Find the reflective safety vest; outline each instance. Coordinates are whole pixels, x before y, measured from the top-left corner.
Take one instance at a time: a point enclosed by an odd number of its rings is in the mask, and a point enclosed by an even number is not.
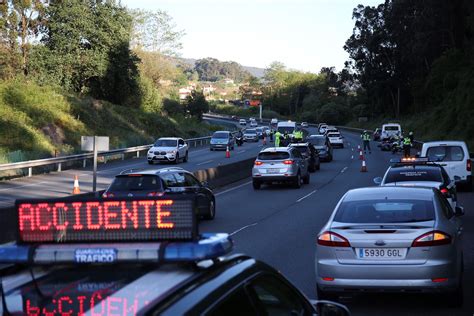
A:
[[[362,137],[364,141],[370,141],[370,135],[368,133],[364,133],[363,135],[362,133]]]
[[[403,140],[403,145],[411,145],[411,139],[409,137],[405,137]]]

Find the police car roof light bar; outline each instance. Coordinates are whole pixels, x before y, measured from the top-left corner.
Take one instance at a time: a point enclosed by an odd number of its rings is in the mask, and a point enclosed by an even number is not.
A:
[[[230,252],[233,247],[233,243],[229,235],[224,233],[212,234],[208,233],[202,235],[200,240],[196,241],[148,243],[122,243],[78,244],[60,244],[26,245],[19,244],[0,246],[0,263],[5,264],[28,264],[39,265],[62,264],[93,264],[144,263],[196,262],[208,259],[214,259]]]

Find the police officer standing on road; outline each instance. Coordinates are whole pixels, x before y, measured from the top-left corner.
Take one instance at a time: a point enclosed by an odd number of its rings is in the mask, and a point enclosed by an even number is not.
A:
[[[409,133],[409,138],[410,138],[412,145],[414,141],[414,134],[411,130]]]
[[[280,147],[281,135],[281,133],[277,130],[275,133],[275,147]]]
[[[369,152],[369,154],[371,154],[370,139],[370,135],[367,130],[364,130],[364,131],[361,136],[361,137],[363,141],[363,149],[365,154],[367,149]]]
[[[273,142],[273,138],[274,130],[272,129],[271,128],[269,133],[270,141],[271,142]]]
[[[406,157],[406,158],[411,156],[411,153],[412,141],[410,136],[407,136],[403,138],[403,145],[404,157]]]

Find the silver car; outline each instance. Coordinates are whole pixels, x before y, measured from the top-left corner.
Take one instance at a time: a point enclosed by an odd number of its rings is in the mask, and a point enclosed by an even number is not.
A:
[[[259,140],[259,138],[256,129],[246,129],[243,134],[243,140],[246,142],[252,141],[254,142],[258,142]]]
[[[259,153],[253,167],[252,172],[253,186],[257,191],[261,186],[264,183],[270,184],[274,182],[285,182],[293,184],[294,187],[299,188],[301,187],[301,182],[309,185],[310,179],[310,174],[308,168],[308,162],[297,149],[290,147],[274,147],[270,148],[266,148]]]
[[[462,277],[463,265],[462,242],[462,224],[459,217],[465,213],[461,207],[452,208],[446,199],[438,189],[417,187],[372,187],[351,190],[346,193],[339,202],[329,220],[317,237],[316,255],[315,259],[318,299],[333,297],[342,292],[368,292],[445,293],[445,300],[449,305],[458,306],[462,304]]]

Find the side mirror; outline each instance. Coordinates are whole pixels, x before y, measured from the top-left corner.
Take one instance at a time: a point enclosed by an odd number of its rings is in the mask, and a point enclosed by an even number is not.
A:
[[[381,177],[377,177],[373,179],[373,182],[377,185],[381,185],[383,179]]]
[[[464,209],[464,208],[460,206],[456,206],[455,209],[455,216],[459,217],[464,215],[465,214]]]
[[[348,308],[345,306],[341,304],[335,302],[329,301],[317,301],[314,306],[315,306],[317,313],[318,316],[350,316],[350,312]]]

